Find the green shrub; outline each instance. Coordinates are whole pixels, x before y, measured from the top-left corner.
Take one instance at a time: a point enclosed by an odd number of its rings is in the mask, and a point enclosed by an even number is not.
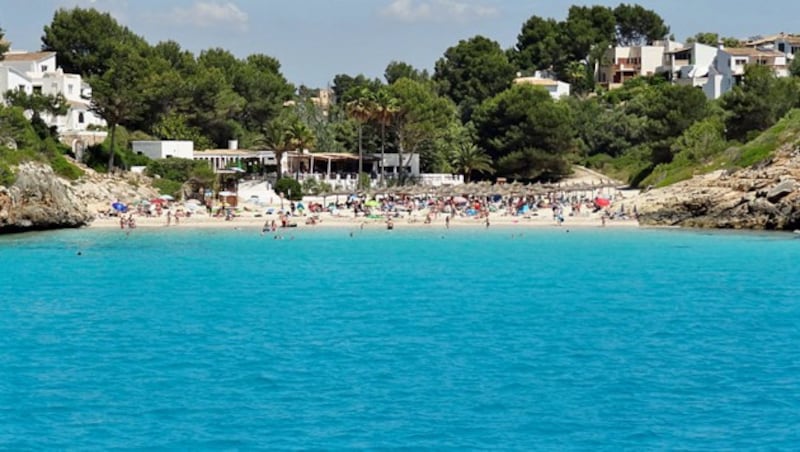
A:
[[[294,179],[290,178],[283,178],[278,180],[274,187],[274,191],[279,194],[283,194],[287,199],[294,200],[302,200],[303,194],[302,188],[299,182]]]
[[[70,180],[76,180],[83,176],[84,171],[74,165],[62,155],[58,154],[50,158],[50,163],[54,172],[60,176]]]
[[[158,190],[161,195],[170,195],[176,198],[176,199],[180,198],[183,184],[184,183],[168,179],[161,178],[159,179],[154,179],[152,185]]]
[[[0,186],[10,187],[15,182],[16,176],[9,165],[1,160],[0,163]]]

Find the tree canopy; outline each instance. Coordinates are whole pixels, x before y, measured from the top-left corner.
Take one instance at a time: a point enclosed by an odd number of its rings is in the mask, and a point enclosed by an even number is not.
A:
[[[557,178],[568,172],[568,159],[575,148],[575,132],[573,115],[567,103],[554,101],[545,89],[528,85],[516,85],[487,100],[476,110],[473,118],[478,138],[478,145],[485,150],[500,167],[498,174],[526,179]]]
[[[55,13],[51,24],[44,27],[44,34],[42,38],[42,50],[57,52],[58,65],[68,73],[77,73],[87,77],[102,74],[107,70],[116,49],[120,46],[138,49],[148,47],[144,39],[118,23],[109,13],[102,13],[93,8],[85,9],[76,7],[72,9],[59,9]]]
[[[8,51],[10,46],[8,42],[4,40],[4,31],[0,26],[0,60],[1,62],[4,58],[4,54]]]
[[[449,97],[458,105],[462,119],[466,122],[471,116],[474,109],[482,102],[507,88],[515,76],[515,70],[508,57],[497,42],[481,36],[476,36],[468,40],[462,40],[455,46],[448,48],[445,52],[443,57],[436,62],[433,79],[437,82],[441,93]]]

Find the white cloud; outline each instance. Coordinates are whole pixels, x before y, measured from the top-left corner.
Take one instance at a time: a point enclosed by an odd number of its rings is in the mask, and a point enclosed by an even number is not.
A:
[[[380,12],[385,16],[406,22],[427,21],[464,21],[498,15],[498,11],[495,7],[482,5],[470,0],[394,0]]]
[[[175,7],[172,12],[174,21],[178,23],[189,24],[204,28],[228,25],[243,31],[247,29],[249,19],[248,15],[232,2],[197,1],[191,6],[187,8]]]

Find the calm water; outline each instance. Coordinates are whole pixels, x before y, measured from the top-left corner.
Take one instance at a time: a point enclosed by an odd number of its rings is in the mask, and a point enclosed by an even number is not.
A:
[[[793,448],[800,444],[800,242],[794,235],[710,234],[683,231],[539,230],[512,237],[512,230],[401,230],[362,232],[350,238],[346,230],[295,231],[295,240],[274,240],[251,231],[136,231],[128,237],[118,231],[71,231],[0,237],[0,449],[65,449],[152,448],[185,449],[343,449],[348,448],[469,449],[644,449]]]

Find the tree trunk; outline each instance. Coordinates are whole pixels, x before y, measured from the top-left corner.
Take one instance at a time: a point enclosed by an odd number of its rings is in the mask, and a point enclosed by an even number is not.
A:
[[[363,172],[363,160],[362,137],[362,125],[359,121],[358,138],[359,161],[358,166],[357,187],[361,189],[361,175]]]
[[[111,129],[110,152],[108,164],[108,172],[111,173],[113,172],[114,164],[115,150],[115,146],[116,124],[112,123],[110,127]]]
[[[385,123],[381,121],[381,185],[385,187],[385,172],[384,168],[385,156]]]
[[[276,161],[276,169],[277,173],[275,182],[277,185],[277,181],[281,179],[282,175],[282,159],[283,153],[284,152],[275,150],[274,153],[275,153]]]
[[[399,175],[398,179],[400,185],[404,185],[404,179],[403,175],[404,171],[403,160],[403,147],[402,142],[401,140],[398,146],[398,163],[400,168],[399,169]]]

